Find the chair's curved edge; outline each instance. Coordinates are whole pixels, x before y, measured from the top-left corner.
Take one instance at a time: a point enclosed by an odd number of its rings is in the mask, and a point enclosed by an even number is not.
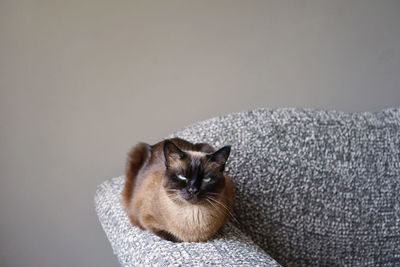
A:
[[[287,116],[294,116],[298,118],[300,114],[306,114],[303,118],[319,119],[321,116],[335,118],[338,120],[352,120],[356,117],[364,117],[363,120],[372,123],[381,125],[386,124],[394,124],[398,125],[400,120],[400,106],[384,108],[376,111],[359,111],[349,112],[332,109],[297,107],[289,107],[277,108],[261,107],[253,109],[240,111],[217,116],[190,124],[176,131],[172,134],[168,136],[169,138],[177,136],[184,131],[195,128],[200,125],[205,125],[214,122],[214,123],[224,121],[234,117],[249,113],[262,115],[269,114],[272,116],[277,116],[277,120],[280,115]]]
[[[152,265],[157,264],[161,266],[187,266],[191,265],[206,266],[210,265],[229,266],[248,266],[249,264],[257,266],[280,266],[274,259],[267,254],[248,237],[232,224],[227,224],[214,239],[206,242],[182,243],[174,243],[163,240],[147,231],[143,231],[135,227],[131,226],[125,214],[121,209],[120,197],[120,189],[123,182],[123,176],[119,176],[105,181],[98,186],[94,198],[96,212],[103,229],[113,249],[113,251],[122,266],[135,266],[138,264]]]
[[[102,216],[103,210],[101,204],[104,200],[106,196],[106,195],[111,188],[113,188],[113,184],[117,183],[117,184],[124,180],[125,176],[118,176],[104,181],[97,186],[94,196],[94,204],[97,217],[103,230],[106,235],[107,238],[110,243],[113,253],[117,258],[121,266],[127,266],[125,262],[121,261],[121,257],[120,259],[119,254],[118,248],[114,245],[113,241],[114,239],[110,231],[110,225],[107,224],[104,220]]]

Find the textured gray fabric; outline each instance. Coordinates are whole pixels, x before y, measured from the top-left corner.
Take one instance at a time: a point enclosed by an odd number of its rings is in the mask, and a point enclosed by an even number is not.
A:
[[[400,266],[400,111],[398,107],[375,113],[350,113],[305,109],[261,109],[224,116],[197,123],[174,134],[193,142],[207,142],[217,147],[228,144],[232,145],[232,152],[226,170],[234,182],[236,191],[234,209],[235,220],[229,225],[225,239],[218,239],[221,244],[237,234],[241,237],[247,235],[268,254],[284,266]],[[111,206],[105,212],[101,198],[97,203],[100,220],[117,254],[119,253],[117,244],[128,246],[122,234],[114,235],[122,222],[103,218],[105,214],[114,213],[116,208]],[[136,232],[141,240],[149,240],[145,245],[135,244],[133,250],[150,251],[149,247],[162,251],[163,247],[147,244],[156,239],[145,233]],[[121,229],[130,229],[124,224]],[[204,255],[208,255],[207,250],[203,250]],[[235,257],[229,254],[226,258]]]
[[[220,233],[211,241],[199,243],[174,243],[163,240],[147,231],[143,231],[138,228],[131,225],[128,218],[123,210],[120,197],[124,179],[124,177],[116,177],[101,184],[98,188],[95,197],[96,210],[103,228],[107,235],[113,248],[115,254],[118,258],[122,266],[252,266],[280,266],[278,264],[239,230],[234,226],[230,224],[226,225]]]

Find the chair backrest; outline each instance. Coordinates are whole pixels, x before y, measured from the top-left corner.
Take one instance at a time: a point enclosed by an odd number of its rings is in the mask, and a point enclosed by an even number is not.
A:
[[[234,182],[236,191],[234,208],[235,224],[280,263],[286,266],[326,265],[373,266],[387,264],[400,265],[400,108],[393,108],[374,113],[350,113],[305,109],[261,109],[222,116],[194,124],[174,134],[194,142],[208,142],[216,147],[230,144],[233,148],[227,166],[227,172]]]

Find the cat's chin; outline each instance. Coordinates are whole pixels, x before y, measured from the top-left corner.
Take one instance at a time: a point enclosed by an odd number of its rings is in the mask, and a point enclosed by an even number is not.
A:
[[[202,202],[205,202],[200,199],[195,199],[191,198],[191,199],[184,200],[187,202],[194,205],[198,205],[204,203]]]
[[[191,204],[196,205],[202,204],[206,202],[202,197],[196,196],[189,196],[184,194],[180,194],[180,197],[183,202],[186,202]]]

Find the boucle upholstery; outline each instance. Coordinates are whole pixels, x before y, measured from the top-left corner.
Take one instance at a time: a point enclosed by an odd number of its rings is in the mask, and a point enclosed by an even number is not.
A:
[[[383,266],[400,266],[400,108],[393,108],[374,113],[351,113],[306,109],[261,109],[222,116],[194,124],[174,134],[193,142],[207,142],[217,147],[228,144],[232,145],[232,152],[226,168],[235,185],[234,219],[209,243],[172,243],[162,240],[146,231],[142,231],[130,225],[121,208],[120,195],[123,177],[108,180],[100,186],[96,194],[96,209],[103,227],[122,265],[148,264],[205,265],[275,265],[274,260],[285,266]]]
[[[264,264],[270,266],[280,266],[271,257],[264,253],[262,249],[256,245],[234,225],[230,224],[226,225],[223,230],[211,241],[199,243],[174,243],[162,239],[148,231],[143,231],[138,228],[131,225],[123,209],[120,198],[124,177],[116,177],[101,184],[97,190],[95,199],[96,203],[96,209],[100,219],[101,223],[122,266],[216,266],[248,266]]]

